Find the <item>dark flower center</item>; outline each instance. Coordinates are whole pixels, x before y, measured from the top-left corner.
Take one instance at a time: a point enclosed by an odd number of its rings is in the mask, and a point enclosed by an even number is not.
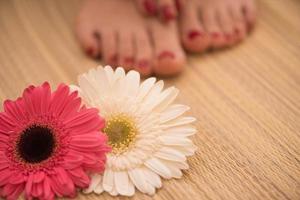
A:
[[[53,132],[50,128],[43,126],[34,125],[30,127],[26,129],[25,129],[21,135],[17,145],[17,150],[19,155],[25,162],[30,163],[38,163],[50,157],[54,151],[54,150],[56,143],[55,138],[53,134]]]

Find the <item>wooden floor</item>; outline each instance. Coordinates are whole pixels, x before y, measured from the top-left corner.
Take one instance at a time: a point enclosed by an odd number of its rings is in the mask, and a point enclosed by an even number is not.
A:
[[[263,0],[259,2],[260,12],[259,21],[253,34],[243,43],[231,49],[208,53],[203,55],[189,55],[188,69],[179,77],[167,80],[167,84],[174,84],[182,91],[178,100],[193,107],[190,113],[198,118],[197,127],[199,131],[194,140],[199,149],[195,156],[189,159],[190,169],[186,171],[183,178],[179,180],[164,181],[164,185],[155,196],[149,197],[139,193],[131,199],[180,200],[225,199],[232,200],[237,199],[250,200],[263,199],[291,199],[295,200],[300,199],[300,0]],[[58,82],[75,83],[77,75],[99,64],[84,56],[73,34],[74,17],[79,6],[79,0],[69,0],[0,0],[0,101],[9,98],[14,99],[21,93],[24,87],[31,83],[38,84],[46,80],[57,86]],[[127,199],[125,198],[112,198],[105,194],[100,196],[92,195],[80,195],[77,199]]]

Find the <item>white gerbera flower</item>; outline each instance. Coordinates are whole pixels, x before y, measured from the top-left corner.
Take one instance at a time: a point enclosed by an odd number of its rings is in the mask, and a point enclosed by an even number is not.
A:
[[[112,152],[108,154],[107,159],[106,168],[103,176],[98,174],[93,175],[90,187],[83,192],[88,193],[94,192],[99,194],[105,191],[113,195],[119,195],[132,196],[135,192],[135,188],[144,193],[151,195],[155,194],[155,189],[161,187],[162,185],[160,176],[166,179],[175,178],[180,178],[182,174],[181,170],[189,168],[185,157],[194,154],[196,147],[188,137],[196,133],[196,129],[190,124],[196,120],[191,117],[187,117],[181,116],[189,109],[186,105],[172,104],[178,93],[177,89],[173,87],[163,90],[164,83],[161,81],[156,82],[156,78],[149,78],[140,84],[140,76],[138,72],[132,71],[126,74],[122,68],[118,68],[114,71],[109,65],[104,68],[92,69],[87,73],[79,76],[79,93],[87,105],[99,108],[101,114],[106,120],[106,126],[103,131],[108,135],[109,144],[112,148]]]

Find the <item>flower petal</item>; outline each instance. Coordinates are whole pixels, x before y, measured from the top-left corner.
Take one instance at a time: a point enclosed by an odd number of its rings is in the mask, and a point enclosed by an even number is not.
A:
[[[93,174],[91,177],[91,182],[88,188],[82,191],[87,194],[88,194],[92,192],[96,189],[96,185],[97,187],[102,181],[102,176],[98,174]]]
[[[119,194],[127,196],[128,192],[129,194],[129,192],[128,188],[129,190],[128,184],[129,186],[129,181],[127,172],[123,171],[116,171],[118,172],[114,172],[114,181],[116,189]]]
[[[141,192],[146,193],[150,195],[153,195],[155,192],[155,188],[146,181],[144,177],[143,171],[139,168],[136,168],[128,171],[130,178],[133,183]]]
[[[164,148],[159,149],[157,153],[155,153],[155,156],[161,159],[175,161],[181,162],[186,160],[186,159],[185,155],[178,151],[172,148],[166,147],[162,147]]]
[[[150,158],[152,159],[148,159],[145,163],[145,167],[146,166],[153,171],[161,176],[166,179],[170,179],[172,176],[170,171],[159,159],[155,158]]]
[[[176,146],[193,146],[193,144],[191,140],[187,138],[182,138],[170,136],[159,136],[159,140],[161,140],[165,145]]]
[[[104,191],[102,183],[102,181],[100,182],[99,183],[95,188],[94,191],[96,194],[100,194]]]
[[[191,109],[188,106],[176,104],[177,105],[171,105],[171,106],[166,109],[168,110],[166,110],[161,113],[160,120],[161,123],[164,123],[171,120],[176,118],[180,116],[188,110]]]
[[[148,183],[149,183],[154,187],[158,188],[162,187],[162,185],[161,178],[157,174],[145,167],[143,168],[142,168],[144,175]]]
[[[108,192],[112,191],[114,186],[114,175],[112,170],[108,169],[107,168],[104,172],[103,179],[103,189]]]
[[[186,137],[194,135],[197,131],[196,128],[190,125],[186,125],[184,126],[180,126],[172,128],[169,128],[164,130],[165,134],[165,135],[169,136],[180,137]]]
[[[180,117],[182,118],[178,118],[170,121],[162,125],[160,125],[164,128],[168,128],[178,126],[180,126],[192,123],[197,120],[193,117]]]

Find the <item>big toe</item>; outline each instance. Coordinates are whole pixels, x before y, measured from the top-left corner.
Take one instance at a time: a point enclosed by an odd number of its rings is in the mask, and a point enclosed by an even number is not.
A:
[[[179,40],[177,27],[175,22],[171,22],[167,25],[159,23],[156,19],[151,22],[151,30],[154,46],[154,54],[155,58],[154,69],[155,74],[163,76],[169,76],[177,74],[181,72],[184,68],[186,61],[186,57],[180,44]]]
[[[183,5],[182,11],[179,20],[181,39],[183,45],[186,50],[192,52],[202,52],[206,50],[209,46],[210,42],[210,39],[204,30],[203,25],[200,21],[198,16],[198,12],[193,2],[187,2],[184,7]]]
[[[100,40],[99,35],[97,30],[91,21],[88,20],[81,16],[79,16],[77,20],[76,30],[76,35],[82,47],[86,54],[92,57],[96,57],[100,55]]]

